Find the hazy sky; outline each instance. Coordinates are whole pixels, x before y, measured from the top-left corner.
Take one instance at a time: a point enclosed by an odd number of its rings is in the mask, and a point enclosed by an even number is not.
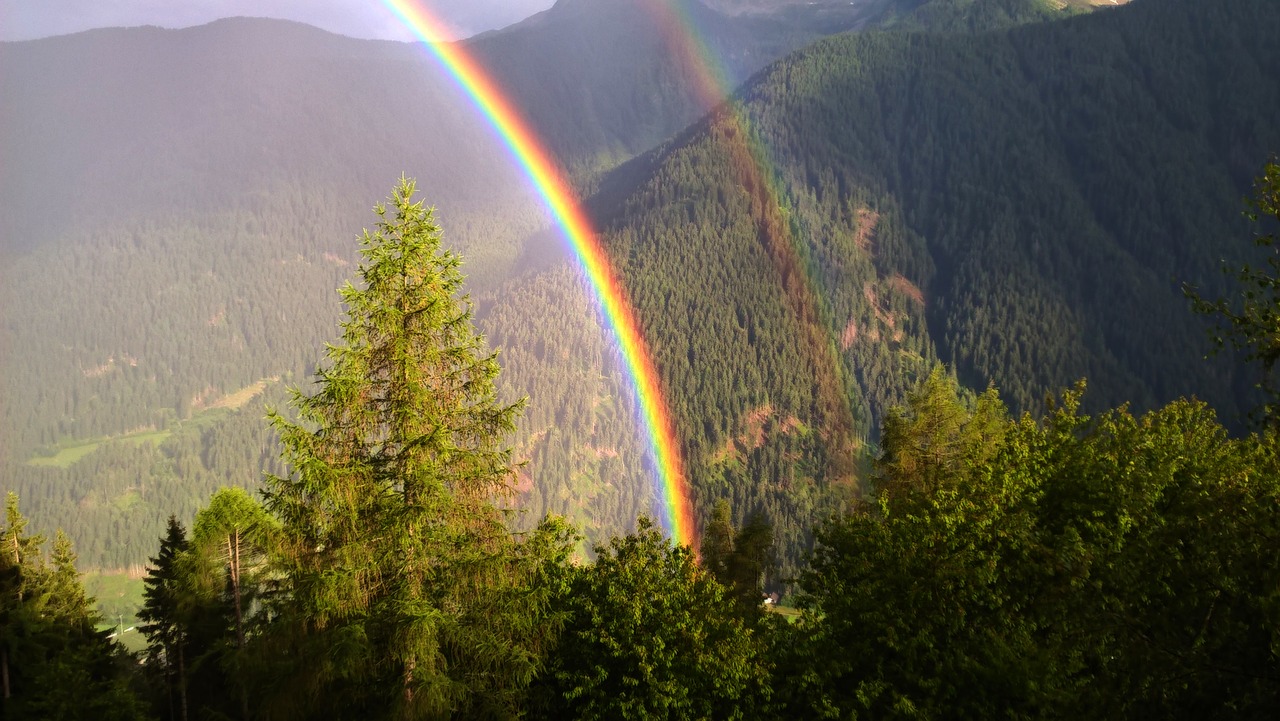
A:
[[[240,16],[285,18],[308,23],[336,33],[364,38],[412,39],[381,0],[0,0],[0,40],[19,40],[71,33],[101,27],[152,25],[175,28],[204,24],[218,18]],[[555,0],[417,0],[453,26],[459,38],[510,24],[552,5]]]

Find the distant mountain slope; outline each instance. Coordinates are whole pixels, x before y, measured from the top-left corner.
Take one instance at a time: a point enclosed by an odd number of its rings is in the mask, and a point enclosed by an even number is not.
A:
[[[430,194],[445,206],[464,201],[493,208],[507,203],[513,187],[511,167],[471,111],[418,48],[402,43],[351,40],[287,21],[233,19],[183,31],[144,28],[94,31],[40,41],[0,44],[0,90],[6,99],[0,113],[6,131],[0,144],[0,205],[6,212],[3,242],[29,245],[64,229],[182,212],[237,209],[277,184],[334,189],[345,195],[386,184],[385,177],[407,171],[420,175]]]
[[[684,55],[687,35],[735,87],[770,62],[823,36],[895,23],[923,30],[983,28],[1055,17],[1061,14],[1051,0],[856,0],[852,2],[770,2],[751,6],[753,12],[721,12],[747,6],[689,0],[560,0],[552,8],[510,28],[478,38],[470,45],[487,66],[495,70],[518,107],[562,161],[588,178],[662,142],[701,117],[720,99],[700,96],[696,70]]]
[[[672,3],[667,0],[560,0],[551,9],[503,31],[477,38],[471,46],[488,67],[495,69],[514,102],[561,160],[590,176],[659,143],[704,115],[718,99],[700,95],[696,71],[681,51],[681,34],[690,32],[727,74],[733,87],[766,64],[822,36],[874,23],[874,17],[829,17],[812,9],[802,14],[804,23],[793,17],[737,18],[714,12],[696,0]]]
[[[291,22],[237,19],[179,31],[153,28],[96,31],[32,42],[0,44],[0,360],[0,486],[22,490],[25,507],[38,524],[74,526],[96,539],[113,533],[114,546],[93,541],[86,562],[122,565],[142,560],[170,511],[189,513],[217,482],[254,485],[261,471],[258,454],[210,453],[253,422],[225,418],[209,406],[269,378],[301,380],[333,336],[340,309],[333,289],[352,274],[358,230],[372,221],[369,208],[402,172],[417,177],[427,202],[437,205],[448,243],[464,253],[470,288],[484,294],[524,270],[526,237],[546,237],[547,213],[496,137],[461,93],[417,44],[351,40]],[[471,42],[472,47],[569,165],[593,174],[662,139],[705,111],[708,100],[689,89],[689,69],[663,51],[661,27],[637,18],[635,2],[567,3],[525,23]],[[562,432],[554,446],[530,430],[525,436],[535,478],[544,468],[587,479],[613,459],[627,470],[616,482],[628,499],[645,474],[637,451],[620,447],[618,437],[634,439],[632,415],[619,410],[604,421],[593,411],[622,403],[621,390],[574,382],[558,386],[563,396],[541,400],[547,407],[584,410],[550,416]],[[735,73],[751,72],[815,33],[774,33],[775,25],[727,21],[704,11],[713,47],[733,50]],[[577,369],[552,366],[512,376],[547,389],[547,378],[579,378]],[[510,304],[485,302],[494,315],[520,329],[522,320],[499,312]],[[648,502],[632,500],[611,517],[629,519]],[[490,325],[495,339],[525,341],[516,331]],[[528,427],[546,428],[548,415],[533,407]],[[572,500],[547,492],[559,510]],[[238,413],[261,415],[256,404]],[[513,396],[533,389],[507,386]]]
[[[1148,0],[1109,13],[970,38],[919,35],[907,42],[888,36],[847,37],[819,44],[785,63],[785,68],[753,87],[748,101],[792,182],[801,187],[829,169],[837,187],[866,184],[891,193],[902,205],[911,227],[925,237],[940,273],[930,288],[930,331],[969,383],[995,382],[1018,407],[1032,407],[1046,390],[1088,376],[1104,405],[1130,400],[1143,408],[1185,393],[1212,399],[1231,419],[1239,417],[1228,366],[1204,364],[1202,335],[1178,288],[1184,279],[1219,288],[1218,259],[1248,253],[1248,228],[1239,214],[1251,177],[1280,145],[1280,128],[1267,120],[1280,106],[1280,52],[1270,40],[1280,28],[1280,9],[1273,3],[1244,0],[1208,4],[1186,0]]]
[[[518,438],[520,454],[531,459],[529,505],[534,511],[575,509],[575,518],[601,535],[623,527],[653,501],[629,402],[608,347],[591,338],[594,308],[575,275],[566,269],[541,205],[460,93],[415,45],[347,40],[288,22],[233,20],[181,31],[109,30],[0,47],[0,366],[0,484],[23,492],[24,506],[39,525],[74,527],[90,564],[124,565],[144,559],[169,512],[188,514],[219,483],[254,485],[274,452],[260,428],[261,398],[280,399],[284,382],[304,382],[322,344],[335,336],[339,307],[332,289],[352,273],[356,233],[371,220],[368,208],[402,171],[418,178],[454,246],[463,251],[486,331],[513,361],[504,393],[537,393]],[[914,287],[929,287],[935,260],[893,196],[878,190],[837,197],[795,195],[790,222],[834,233],[805,257],[824,268],[822,304],[804,310],[792,289],[750,284],[735,289],[734,307],[680,319],[687,292],[677,273],[699,267],[706,278],[764,277],[777,259],[754,249],[720,267],[716,221],[750,234],[731,189],[670,213],[699,242],[662,258],[635,253],[634,272],[666,274],[677,286],[637,288],[670,380],[690,386],[673,390],[691,458],[712,468],[695,472],[702,498],[737,493],[743,511],[767,496],[749,489],[767,477],[794,507],[775,513],[796,528],[822,512],[830,498],[806,490],[851,473],[845,450],[874,428],[878,414],[939,353]],[[565,0],[548,12],[470,43],[585,189],[595,186],[602,173],[702,116],[711,100],[692,91],[693,67],[673,60],[670,30],[654,20],[652,0]],[[853,15],[800,5],[770,16],[729,18],[690,2],[698,35],[738,79],[818,35],[900,17]],[[797,309],[839,329],[832,346],[861,360],[806,389],[806,372],[822,368],[809,324],[788,315]],[[849,243],[871,243],[872,257],[843,262]],[[703,374],[706,360],[732,356],[723,373]],[[1005,6],[1018,0],[978,0],[961,11]],[[620,223],[617,232],[641,239],[649,230]],[[850,405],[834,432],[823,420]],[[699,205],[724,205],[703,217],[691,211]],[[688,331],[712,335],[688,340],[668,335]]]
[[[869,433],[907,385],[937,357],[952,363],[970,388],[995,384],[1017,410],[1036,410],[1045,395],[1088,377],[1090,405],[1149,407],[1179,395],[1196,395],[1217,404],[1229,422],[1239,423],[1252,377],[1225,358],[1206,363],[1207,340],[1179,289],[1184,280],[1221,290],[1220,258],[1246,258],[1251,230],[1240,214],[1251,177],[1280,145],[1280,127],[1270,121],[1280,108],[1280,5],[1264,0],[1147,0],[1106,13],[976,35],[868,33],[828,39],[776,64],[743,90],[749,142],[762,141],[772,161],[765,180],[781,187],[781,209],[739,167],[743,130],[729,113],[718,113],[663,148],[622,168],[601,186],[600,213],[610,215],[609,248],[624,261],[625,276],[682,419],[681,430],[701,508],[717,497],[731,497],[738,514],[764,509],[779,526],[785,557],[795,559],[815,512],[840,496],[832,461],[843,441],[831,416],[822,378],[832,374],[850,390],[856,433]],[[818,291],[821,334],[840,350],[834,370],[809,345],[794,274]],[[799,264],[779,263],[776,248],[796,240]],[[775,420],[764,435],[745,432],[761,415]]]

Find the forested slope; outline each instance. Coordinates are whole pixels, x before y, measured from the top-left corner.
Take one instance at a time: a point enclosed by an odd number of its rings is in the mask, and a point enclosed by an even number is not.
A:
[[[706,108],[689,86],[692,69],[671,62],[669,39],[638,3],[564,3],[524,24],[471,41],[584,187],[602,189],[592,203],[631,287],[673,401],[699,502],[732,497],[738,515],[765,510],[784,532],[783,556],[793,559],[811,520],[856,491],[866,442],[889,406],[936,360],[952,361],[970,387],[996,382],[1016,408],[1034,408],[1042,393],[1089,375],[1098,405],[1131,399],[1143,407],[1184,392],[1210,397],[1233,419],[1236,390],[1252,380],[1200,365],[1201,337],[1176,289],[1183,278],[1213,285],[1224,238],[1239,239],[1238,200],[1273,134],[1263,109],[1275,106],[1275,57],[1262,40],[1274,25],[1270,9],[1241,1],[1206,7],[1152,0],[1092,17],[970,35],[971,27],[1018,26],[1058,12],[1039,1],[880,3],[900,32],[839,37],[760,73],[743,93],[751,123],[746,140],[767,150],[766,173],[744,191],[737,125],[720,112],[608,177],[599,174]],[[466,262],[483,329],[512,362],[502,392],[532,399],[520,437],[531,515],[569,508],[595,539],[627,525],[653,502],[630,401],[581,281],[567,269],[541,209],[491,137],[415,46],[346,40],[296,25],[237,20],[185,31],[106,31],[1,47],[4,85],[3,200],[5,486],[19,489],[36,524],[76,526],[89,565],[136,563],[170,511],[190,512],[214,484],[255,485],[274,441],[254,436],[252,448],[214,453],[248,437],[266,398],[307,371],[311,350],[333,337],[339,307],[331,290],[352,271],[353,234],[390,176],[415,174]],[[736,77],[838,22],[791,9],[731,20],[695,7],[693,16]],[[946,36],[906,32],[941,25]]]
[[[842,494],[829,462],[840,447],[823,377],[832,375],[849,391],[854,437],[865,437],[923,369],[939,359],[954,365],[966,385],[979,389],[994,383],[1015,410],[1038,411],[1044,395],[1088,377],[1090,402],[1100,407],[1129,402],[1141,410],[1183,395],[1209,399],[1238,427],[1255,377],[1226,358],[1204,362],[1209,345],[1179,286],[1190,281],[1212,292],[1223,286],[1218,260],[1249,256],[1242,200],[1261,162],[1280,144],[1280,131],[1269,119],[1280,105],[1279,7],[1254,0],[1213,3],[1149,0],[1110,12],[982,34],[865,33],[826,40],[771,67],[741,93],[748,132],[730,110],[718,113],[662,149],[623,168],[603,185],[600,213],[612,211],[608,244],[624,271],[678,412],[701,508],[716,496],[733,498],[736,514],[765,510],[783,532],[785,557],[797,551],[810,515]],[[822,336],[838,349],[838,362],[812,347],[802,300],[804,284],[815,290]],[[735,158],[743,145],[767,149],[765,182],[781,188],[775,203]],[[794,242],[798,261],[780,262],[778,249]]]
[[[1280,24],[1274,4],[1242,0],[1207,5],[1183,0],[1152,0],[1109,13],[979,37],[865,35],[823,43],[795,58],[750,91],[748,100],[793,186],[823,190],[822,173],[834,173],[829,189],[862,185],[881,188],[901,201],[910,226],[926,238],[940,273],[928,290],[930,326],[944,354],[973,386],[995,382],[1018,408],[1028,408],[1048,389],[1087,375],[1106,405],[1128,400],[1142,407],[1192,393],[1212,400],[1230,420],[1240,418],[1227,366],[1200,363],[1202,343],[1178,287],[1184,280],[1217,288],[1219,258],[1239,258],[1245,250],[1241,201],[1261,160],[1280,146],[1280,131],[1266,119],[1280,103],[1280,56],[1271,40]]]
[[[256,449],[231,467],[206,462],[212,452],[244,438],[218,407],[246,403],[236,417],[251,425],[262,414],[262,394],[245,399],[264,380],[272,392],[307,375],[316,348],[333,337],[340,307],[333,290],[354,270],[355,235],[367,219],[367,203],[402,173],[416,177],[447,228],[446,241],[465,255],[468,284],[496,311],[486,330],[518,356],[552,340],[520,335],[521,314],[503,314],[494,290],[558,243],[538,200],[490,130],[422,48],[414,44],[352,40],[293,23],[239,19],[183,30],[103,30],[38,41],[0,44],[0,169],[0,463],[0,487],[19,489],[35,524],[73,528],[89,565],[138,563],[170,512],[189,514],[217,483],[255,486],[263,469]],[[706,111],[709,100],[692,91],[689,69],[664,51],[663,28],[638,3],[567,3],[533,20],[468,43],[569,167],[584,169],[579,181],[657,141]],[[577,383],[577,370],[554,364],[517,376],[539,390],[528,428],[545,428],[553,417],[560,437],[554,447],[528,429],[530,476],[597,477],[616,446],[627,471],[615,483],[629,498],[646,475],[638,458],[630,413],[576,415],[563,409],[626,403],[625,393]],[[713,47],[734,52],[729,67],[740,77],[817,34],[813,27],[782,32],[774,22],[733,21],[701,11]],[[577,506],[577,497],[546,490],[561,511]],[[647,502],[633,501],[615,515],[630,520]],[[534,387],[508,383],[509,395],[532,394]],[[590,308],[579,285],[576,309]],[[592,379],[614,373],[593,364]]]

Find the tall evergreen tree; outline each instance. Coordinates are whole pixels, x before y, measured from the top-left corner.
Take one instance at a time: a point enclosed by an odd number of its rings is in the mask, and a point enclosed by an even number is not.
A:
[[[50,564],[42,549],[43,537],[26,534],[27,521],[19,511],[17,495],[10,493],[7,498],[5,524],[0,530],[0,656],[0,714],[3,718],[124,720],[142,718],[139,702],[128,686],[128,671],[119,648],[95,627],[99,621],[74,565],[76,558],[68,538],[58,532]]]
[[[38,615],[33,608],[37,600],[37,590],[41,581],[41,568],[39,550],[43,542],[43,537],[26,535],[27,521],[19,511],[17,495],[11,492],[7,494],[5,524],[0,542],[0,688],[7,716],[14,702],[15,678],[20,678],[25,659],[40,652],[34,648],[31,629]]]
[[[731,517],[731,509],[728,501],[720,498],[713,507],[711,518],[702,534],[700,559],[703,567],[722,583],[727,583],[734,546],[734,529]]]
[[[765,577],[773,568],[773,526],[759,513],[752,514],[742,529],[736,530],[732,523],[728,501],[721,499],[714,507],[712,517],[703,533],[701,562],[704,568],[727,589],[727,595],[734,599],[741,617],[748,620],[757,619],[762,608],[762,594]]]
[[[212,579],[219,587],[225,586],[235,626],[235,647],[241,650],[245,644],[245,624],[246,606],[251,603],[256,584],[245,578],[245,574],[255,575],[253,571],[261,566],[272,527],[271,520],[260,505],[244,489],[224,487],[215,492],[208,505],[198,513],[193,530],[193,544],[204,559],[216,564],[225,577]]]
[[[138,614],[142,624],[139,630],[148,638],[148,657],[154,668],[159,668],[166,700],[167,719],[188,719],[185,646],[186,642],[186,625],[183,621],[179,559],[189,546],[186,531],[175,515],[170,515],[165,536],[161,540],[160,548],[156,556],[149,559],[148,573],[144,580],[143,605]]]
[[[503,444],[522,405],[499,403],[494,386],[498,362],[472,327],[470,299],[462,295],[458,255],[441,248],[441,234],[430,209],[413,200],[414,182],[401,178],[388,206],[378,204],[376,230],[363,233],[358,287],[349,283],[340,291],[347,310],[342,340],[327,349],[327,365],[317,372],[315,393],[294,392],[295,422],[272,413],[292,475],[267,478],[266,506],[282,523],[277,564],[286,584],[272,611],[278,615],[267,644],[275,653],[278,688],[288,689],[276,711],[297,714],[320,708],[330,717],[438,718],[454,714],[499,717],[515,714],[523,688],[537,670],[535,642],[547,626],[540,622],[541,596],[530,589],[542,543],[521,543],[513,538],[497,500],[510,491],[514,477],[510,450]]]
[[[226,716],[250,717],[250,701],[242,669],[247,642],[249,617],[257,600],[265,571],[268,544],[275,525],[262,506],[243,489],[223,487],[214,493],[207,506],[198,512],[193,528],[191,546],[186,567],[190,580],[191,599],[200,612],[195,636],[204,650],[200,661],[205,667],[200,683],[206,693],[205,705],[216,706]]]

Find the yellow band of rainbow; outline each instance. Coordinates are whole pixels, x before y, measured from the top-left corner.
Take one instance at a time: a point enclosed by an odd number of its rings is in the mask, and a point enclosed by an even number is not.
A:
[[[613,270],[595,232],[562,175],[532,130],[481,66],[468,53],[462,43],[437,41],[449,35],[446,26],[416,0],[384,0],[384,4],[412,31],[471,100],[496,131],[547,204],[585,274],[617,342],[639,404],[657,474],[658,503],[663,510],[665,527],[677,544],[695,546],[695,519],[680,449],[654,364],[626,293]]]

